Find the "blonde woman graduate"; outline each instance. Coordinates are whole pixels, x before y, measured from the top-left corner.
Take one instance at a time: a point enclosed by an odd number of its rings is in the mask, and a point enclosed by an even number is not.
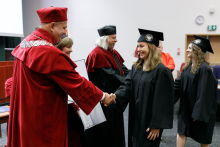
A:
[[[171,129],[173,125],[173,84],[174,84],[172,75],[170,70],[162,64],[161,56],[157,48],[159,45],[159,40],[163,40],[163,33],[147,30],[139,29],[140,34],[140,38],[138,40],[138,47],[137,49],[138,59],[132,67],[132,71],[129,73],[124,82],[114,94],[110,95],[117,98],[117,103],[123,111],[124,111],[129,102],[129,107],[128,146],[131,147],[159,147],[161,139],[161,135],[164,129]]]

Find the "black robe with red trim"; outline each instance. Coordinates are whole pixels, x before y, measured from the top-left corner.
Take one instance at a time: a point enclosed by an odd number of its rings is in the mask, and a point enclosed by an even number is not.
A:
[[[87,69],[89,78],[91,82],[103,91],[109,93],[114,93],[119,87],[123,82],[125,77],[129,71],[123,63],[124,61],[120,54],[115,50],[111,51],[102,49],[101,47],[97,46],[89,55],[86,62]],[[123,118],[123,113],[115,104],[109,105],[111,106],[106,107],[101,104],[107,121],[103,123],[93,127],[85,131],[87,143],[87,147],[125,147],[124,125]]]

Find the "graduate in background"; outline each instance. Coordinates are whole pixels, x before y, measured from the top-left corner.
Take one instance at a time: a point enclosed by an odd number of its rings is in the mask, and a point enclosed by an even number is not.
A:
[[[213,53],[213,51],[209,40],[195,35],[195,40],[190,43],[187,50],[189,61],[184,65],[182,75],[174,82],[174,88],[175,100],[175,104],[180,97],[180,104],[178,120],[177,147],[184,147],[187,140],[186,137],[190,137],[201,144],[201,147],[208,147],[210,143],[211,145],[213,133],[216,115],[217,99],[217,80],[213,74],[212,69],[210,63],[205,56],[206,51]]]
[[[115,92],[119,86],[123,83],[125,77],[129,71],[124,64],[124,61],[120,54],[114,49],[115,43],[117,42],[116,31],[116,26],[106,26],[97,30],[100,36],[97,41],[97,45],[91,52],[87,58],[86,63],[89,79],[91,82],[103,91],[110,93]],[[102,108],[105,115],[107,121],[91,128],[85,131],[86,134],[87,144],[88,147],[125,147],[125,143],[123,114],[117,106],[113,104],[106,108],[102,103]]]
[[[85,147],[85,140],[84,127],[80,118],[80,116],[78,112],[79,111],[79,107],[75,104],[74,103],[70,103],[69,105],[68,103],[68,125],[67,123],[68,131],[68,147]],[[58,43],[56,47],[59,49],[69,57],[70,57],[70,53],[72,52],[73,40],[65,35],[63,35],[62,38],[61,42]]]
[[[161,40],[159,42],[158,50],[160,51],[162,60],[163,62],[162,63],[171,70],[171,73],[175,68],[175,64],[173,59],[169,53],[164,53],[163,50],[163,44]]]
[[[124,111],[129,102],[129,115],[128,138],[128,147],[159,147],[161,139],[161,135],[164,129],[171,129],[173,125],[173,78],[170,70],[163,65],[160,54],[157,48],[159,44],[159,40],[163,40],[163,33],[148,30],[138,29],[141,35],[138,41],[138,47],[136,53],[138,53],[138,59],[132,67],[132,70],[125,79],[124,84],[120,86],[118,90],[111,96],[116,98],[117,103],[123,111]]]
[[[82,77],[75,71],[76,65],[69,57],[53,45],[61,41],[61,37],[67,32],[65,32],[67,25],[67,8],[53,7],[42,8],[37,11],[41,21],[41,27],[28,36],[14,49],[12,53],[15,57],[14,65],[12,89],[10,100],[10,109],[7,144],[8,147],[31,147],[35,146],[44,147],[68,147],[67,120],[67,113],[68,109],[67,100],[67,93],[73,98],[76,103],[86,114],[90,113],[100,100],[108,105],[110,105],[114,100],[106,93],[104,93],[89,81]]]

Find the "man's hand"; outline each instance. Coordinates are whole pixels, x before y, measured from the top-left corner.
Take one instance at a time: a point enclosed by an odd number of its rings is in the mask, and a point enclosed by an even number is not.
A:
[[[115,99],[111,97],[108,93],[105,93],[105,97],[102,101],[102,104],[103,102],[104,106],[108,106],[112,104],[114,101],[115,105],[116,103]]]
[[[159,137],[159,135],[160,129],[151,129],[149,128],[145,131],[147,132],[151,131],[150,132],[147,138],[147,139],[152,140],[154,140]]]
[[[112,93],[111,92],[110,97],[116,99],[116,95]]]

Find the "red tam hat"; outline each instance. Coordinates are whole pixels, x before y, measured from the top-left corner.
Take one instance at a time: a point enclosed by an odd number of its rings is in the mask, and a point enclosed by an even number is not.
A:
[[[41,23],[57,22],[63,21],[67,21],[67,8],[63,7],[64,8],[60,7],[56,7],[50,6],[52,7],[48,7],[40,9],[36,11],[38,14],[41,21]]]

